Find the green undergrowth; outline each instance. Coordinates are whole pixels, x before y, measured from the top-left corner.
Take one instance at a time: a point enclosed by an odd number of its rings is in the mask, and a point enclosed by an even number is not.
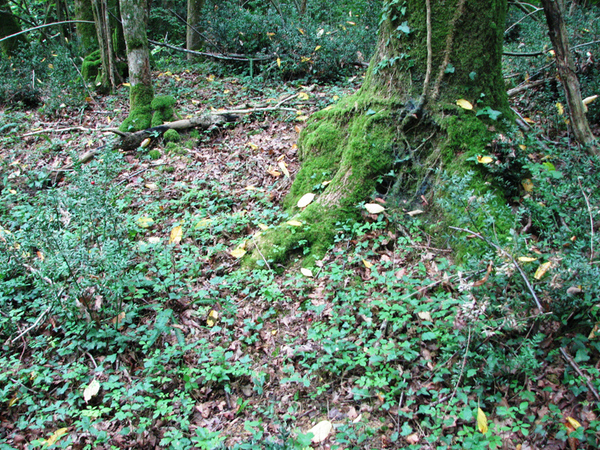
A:
[[[146,173],[143,185],[124,186],[116,181],[124,166],[121,154],[107,150],[93,162],[67,175],[66,183],[53,187],[43,173],[33,174],[6,160],[3,164],[0,251],[0,336],[3,346],[0,398],[5,416],[14,425],[0,438],[10,447],[26,429],[29,448],[43,447],[54,434],[57,447],[108,448],[154,442],[162,448],[301,449],[309,446],[311,425],[328,418],[335,426],[328,440],[332,448],[380,448],[382,441],[396,448],[495,448],[527,442],[543,445],[576,436],[587,449],[597,446],[600,426],[587,382],[568,364],[557,371],[561,347],[567,350],[598,390],[598,341],[588,335],[600,317],[596,302],[596,266],[589,262],[591,246],[584,193],[595,199],[597,186],[593,171],[580,171],[598,163],[583,155],[570,162],[558,149],[541,159],[516,151],[522,141],[534,152],[532,141],[515,139],[498,145],[488,176],[507,183],[506,173],[531,177],[536,188],[523,201],[516,221],[531,215],[532,227],[505,240],[497,240],[488,199],[464,188],[466,177],[448,177],[448,208],[463,212],[461,226],[480,234],[459,267],[445,251],[429,247],[423,223],[395,209],[338,222],[333,229],[334,240],[308,273],[293,266],[280,273],[275,260],[265,257],[253,270],[242,270],[231,252],[237,248],[250,249],[257,230],[287,221],[291,218],[271,202],[268,190],[246,189],[225,177],[178,181],[157,170]],[[557,390],[588,415],[574,436],[562,424],[566,412],[546,399]],[[525,279],[542,300],[545,310],[538,311]],[[487,417],[489,429],[483,433],[477,421],[479,409]],[[546,260],[554,263],[540,278],[534,274]],[[447,231],[453,240],[466,241],[466,232]],[[233,423],[220,429],[210,418]],[[311,407],[314,411],[309,421],[304,412]],[[524,270],[524,278],[508,255]],[[566,291],[576,284],[581,292]]]

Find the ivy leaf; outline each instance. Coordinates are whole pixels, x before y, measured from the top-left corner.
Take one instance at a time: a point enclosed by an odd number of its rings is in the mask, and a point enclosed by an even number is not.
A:
[[[397,27],[397,31],[399,31],[408,35],[410,32],[411,31],[407,21],[406,21],[401,24],[401,25]]]

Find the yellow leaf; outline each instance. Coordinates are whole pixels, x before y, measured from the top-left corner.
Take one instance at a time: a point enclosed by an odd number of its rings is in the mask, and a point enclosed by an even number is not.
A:
[[[364,204],[364,208],[371,214],[378,214],[386,210],[385,209],[385,208],[379,204],[372,203]]]
[[[267,172],[274,177],[276,177],[276,178],[281,176],[281,172],[278,171],[270,168],[266,170],[268,171]]]
[[[301,268],[300,271],[304,276],[309,277],[313,277],[313,274],[311,270],[306,268]]]
[[[492,162],[493,162],[493,158],[492,158],[489,156],[482,156],[478,155],[477,158],[477,162],[481,164],[488,164]]]
[[[298,28],[298,30],[303,36],[305,34],[304,30],[300,28]]]
[[[317,51],[321,48],[321,45],[318,45],[316,46],[314,51],[316,52]]]
[[[207,318],[207,326],[212,327],[216,324],[217,321],[219,316],[217,311],[213,310],[211,310]]]
[[[484,434],[487,433],[488,429],[488,423],[487,418],[485,414],[481,408],[478,408],[477,417],[477,426],[479,431]]]
[[[347,21],[347,24],[354,26],[356,25],[356,23],[351,21]]]
[[[228,89],[226,89],[222,92],[225,94],[231,93],[230,92],[230,90]]]
[[[53,69],[54,68],[53,64],[48,64],[48,68]]]
[[[548,262],[541,264],[536,271],[534,275],[535,280],[540,280],[545,274],[552,264],[551,262]]]
[[[195,224],[194,229],[200,229],[205,228],[211,224],[212,223],[212,219],[203,219],[201,220]]]
[[[327,180],[325,181],[324,181],[321,183],[323,187],[324,187],[331,183],[332,180]]]
[[[276,59],[278,68],[282,67],[281,66],[281,59],[279,58]]]
[[[14,395],[9,402],[8,405],[9,409],[11,407],[18,401],[19,397],[16,393]]]
[[[521,150],[525,151],[527,148],[528,147],[522,144],[520,144],[519,147]]]
[[[246,249],[245,251],[243,244],[242,246],[239,246],[235,249],[230,252],[230,255],[237,259],[239,259],[243,257],[246,253]]]
[[[373,265],[373,264],[368,261],[364,259],[362,259],[362,261],[365,267],[369,269],[374,266]]]
[[[531,179],[525,179],[521,182],[523,189],[527,192],[532,192],[534,188],[534,185]]]
[[[258,150],[259,148],[259,146],[251,142],[248,142],[247,145],[248,146],[254,150]]]
[[[86,403],[99,392],[100,386],[99,382],[95,379],[93,379],[90,383],[85,389],[83,393],[83,396]]]
[[[417,215],[423,214],[425,212],[422,210],[418,209],[416,210],[410,211],[406,213],[408,215],[412,217],[416,216]]]
[[[302,222],[300,222],[296,220],[291,220],[286,222],[287,224],[292,226],[299,227],[303,225]]]
[[[338,95],[334,95],[332,98],[333,101],[338,101],[340,97]]]
[[[285,162],[284,161],[280,161],[279,160],[278,165],[284,174],[287,178],[290,178],[290,174],[287,168],[287,166]]]
[[[530,124],[534,124],[535,122],[531,119],[527,117],[526,116],[523,120],[528,123]]]
[[[151,142],[151,139],[149,138],[145,138],[140,144],[140,148],[145,148],[149,146]]]
[[[296,118],[297,121],[305,122],[308,118],[309,117],[305,115],[301,115],[297,117]]]
[[[297,203],[297,207],[300,208],[304,208],[310,204],[314,199],[316,194],[312,193],[307,193],[300,198]]]
[[[521,256],[523,257],[517,257],[518,261],[523,262],[532,262],[537,260],[537,258],[531,257]]]
[[[210,74],[207,78],[206,77],[207,81],[212,82],[215,80],[215,76],[211,74],[211,76]]]
[[[169,240],[169,244],[177,244],[181,241],[183,232],[182,230],[182,226],[175,226],[171,231]]]
[[[266,231],[269,227],[267,225],[260,223],[259,222],[258,226],[261,230]]]
[[[123,83],[122,85],[126,87],[130,87],[130,83]]]
[[[155,221],[151,218],[147,216],[143,216],[139,218],[138,218],[136,222],[142,228],[148,228],[152,226],[154,222]]]
[[[473,108],[472,104],[468,101],[464,99],[460,99],[456,101],[456,104],[460,107],[466,110],[473,110]]]
[[[309,98],[309,94],[305,92],[300,92],[297,97],[301,99],[302,100],[308,100]]]
[[[54,445],[56,443],[60,437],[67,433],[68,429],[69,428],[60,428],[55,431],[48,439],[44,441],[45,445],[48,446]]]
[[[556,105],[557,110],[559,115],[564,115],[564,109],[563,105],[559,102],[557,102]]]
[[[573,418],[569,416],[569,417],[566,418],[567,422],[575,429],[579,428],[582,426],[578,421]]]

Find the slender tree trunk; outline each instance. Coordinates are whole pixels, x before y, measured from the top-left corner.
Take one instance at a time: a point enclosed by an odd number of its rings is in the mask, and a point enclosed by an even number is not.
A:
[[[121,80],[117,67],[116,57],[112,40],[113,35],[110,23],[109,7],[107,0],[92,0],[92,9],[96,26],[96,30],[98,43],[101,52],[102,62],[102,73],[101,90],[110,92],[115,89]]]
[[[543,6],[549,29],[549,34],[555,53],[555,58],[557,65],[557,69],[564,89],[570,117],[572,129],[576,140],[582,144],[589,144],[595,140],[586,117],[578,78],[575,72],[575,66],[569,45],[567,34],[562,12],[563,10],[557,1],[553,0],[541,0]],[[592,150],[600,154],[596,148]]]
[[[357,218],[360,204],[377,194],[377,181],[393,168],[399,175],[388,201],[402,203],[418,199],[438,166],[454,170],[465,164],[464,158],[484,153],[493,136],[492,129],[501,125],[496,116],[512,119],[502,75],[501,63],[506,0],[408,0],[404,2],[386,1],[377,49],[371,60],[362,88],[354,95],[342,100],[332,108],[315,114],[301,135],[298,144],[302,166],[283,205],[303,225],[292,230],[285,224],[261,236],[259,246],[263,252],[253,252],[247,258],[249,266],[265,257],[273,263],[285,261],[295,253],[310,253],[309,259],[320,257],[333,240],[336,224]],[[308,193],[317,194],[313,202],[301,210],[297,206],[298,199]],[[404,161],[396,168],[393,161]]]
[[[187,22],[186,45],[187,50],[199,50],[201,47],[202,41],[201,37],[197,31],[198,29],[202,11],[204,4],[204,0],[187,0]],[[187,58],[188,60],[193,59],[193,55],[188,53]]]
[[[121,17],[127,52],[127,56],[129,72],[130,90],[130,117],[140,110],[150,110],[150,105],[154,96],[151,77],[148,42],[146,31],[148,19],[148,5],[146,1],[142,0],[120,0],[121,13]],[[144,122],[135,126],[139,129],[148,127]]]
[[[7,0],[0,0],[0,38],[20,32],[21,28],[18,19],[13,13]],[[0,47],[3,52],[8,55],[14,55],[17,51],[20,45],[28,44],[24,35],[20,35],[13,38],[0,42]]]

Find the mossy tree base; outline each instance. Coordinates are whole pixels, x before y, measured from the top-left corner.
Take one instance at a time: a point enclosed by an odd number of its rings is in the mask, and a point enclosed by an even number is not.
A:
[[[493,135],[484,121],[486,115],[501,113],[503,119],[512,118],[501,74],[501,59],[506,0],[450,0],[443,2],[428,0],[408,0],[401,5],[394,1],[386,4],[386,18],[382,23],[378,48],[371,62],[362,88],[355,95],[343,100],[331,109],[315,114],[299,139],[302,166],[284,203],[285,208],[302,226],[291,228],[287,223],[267,231],[257,240],[255,249],[246,255],[244,265],[253,266],[264,259],[270,264],[285,263],[294,253],[307,258],[307,264],[321,257],[333,240],[337,223],[358,218],[361,212],[359,206],[375,194],[378,181],[393,168],[400,174],[392,191],[405,197],[414,196],[437,167],[451,166],[471,154],[482,154]],[[457,99],[466,99],[478,109],[486,112],[480,119],[474,111],[465,111],[456,105]],[[310,205],[301,211],[296,205],[299,198],[310,192],[318,194]]]

